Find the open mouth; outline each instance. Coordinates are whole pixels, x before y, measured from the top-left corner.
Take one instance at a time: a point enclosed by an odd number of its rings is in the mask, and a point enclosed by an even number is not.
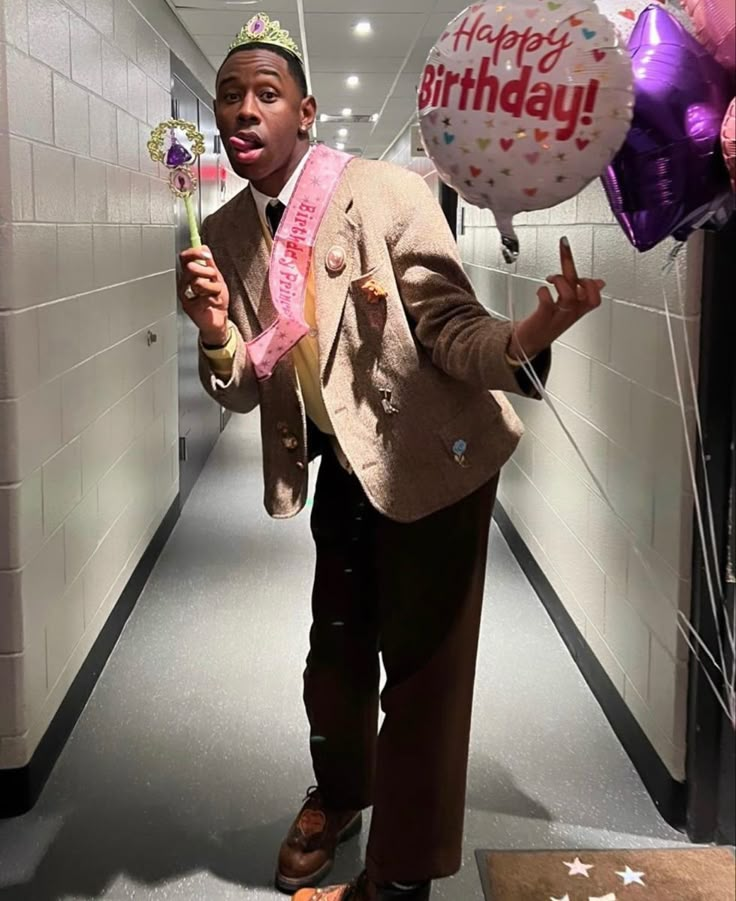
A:
[[[263,143],[257,135],[248,133],[250,134],[240,134],[232,136],[229,140],[230,145],[234,151],[236,159],[242,163],[249,164],[255,162],[260,156],[264,149]]]

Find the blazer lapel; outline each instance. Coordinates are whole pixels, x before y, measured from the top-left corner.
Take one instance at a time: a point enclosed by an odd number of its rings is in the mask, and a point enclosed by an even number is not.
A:
[[[350,216],[349,211],[353,201],[352,191],[347,176],[348,166],[335,193],[319,230],[314,250],[312,266],[315,274],[316,292],[316,304],[320,366],[320,374],[323,374],[338,332],[351,282],[359,262],[359,250],[356,238],[357,226]],[[339,249],[344,253],[345,265],[339,272],[331,271],[327,264],[327,257],[332,249]]]
[[[276,311],[271,298],[268,281],[270,257],[268,246],[254,200],[250,189],[246,188],[239,194],[239,201],[233,206],[232,231],[237,243],[233,240],[230,248],[233,262],[243,284],[245,294],[258,319],[260,327],[264,330],[276,319]]]

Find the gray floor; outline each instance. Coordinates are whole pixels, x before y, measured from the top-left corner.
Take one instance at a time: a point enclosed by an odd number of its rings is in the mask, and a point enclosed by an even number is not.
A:
[[[271,886],[274,854],[311,777],[300,692],[308,629],[308,600],[313,556],[305,514],[290,522],[271,522],[262,510],[257,418],[235,418],[219,443],[36,809],[24,818],[0,822],[0,899],[182,899],[263,901],[280,897]],[[481,648],[469,783],[465,865],[457,877],[436,886],[434,900],[470,901],[483,898],[473,854],[474,848],[646,847],[684,841],[662,821],[541,606],[498,533],[494,529]],[[335,877],[349,877],[359,870],[363,844],[355,840],[341,850]]]

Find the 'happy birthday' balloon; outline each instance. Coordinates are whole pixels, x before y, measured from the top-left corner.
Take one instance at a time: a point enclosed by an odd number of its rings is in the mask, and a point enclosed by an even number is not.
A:
[[[431,51],[423,73],[418,100],[422,136],[427,151],[442,178],[470,203],[493,211],[502,237],[506,259],[512,261],[519,250],[511,219],[518,212],[546,208],[570,198],[604,170],[624,140],[631,119],[632,75],[629,56],[618,44],[613,27],[589,0],[505,0],[476,3],[454,18]]]

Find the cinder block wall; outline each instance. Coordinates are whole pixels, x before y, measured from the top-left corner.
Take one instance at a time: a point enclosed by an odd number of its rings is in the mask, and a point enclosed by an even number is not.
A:
[[[5,0],[0,6],[0,363],[0,768],[22,767],[31,756],[178,489],[177,333],[174,264],[174,200],[159,170],[144,149],[151,126],[170,115],[170,45],[209,89],[214,83],[213,71],[163,0]],[[149,345],[149,329],[158,338]]]

